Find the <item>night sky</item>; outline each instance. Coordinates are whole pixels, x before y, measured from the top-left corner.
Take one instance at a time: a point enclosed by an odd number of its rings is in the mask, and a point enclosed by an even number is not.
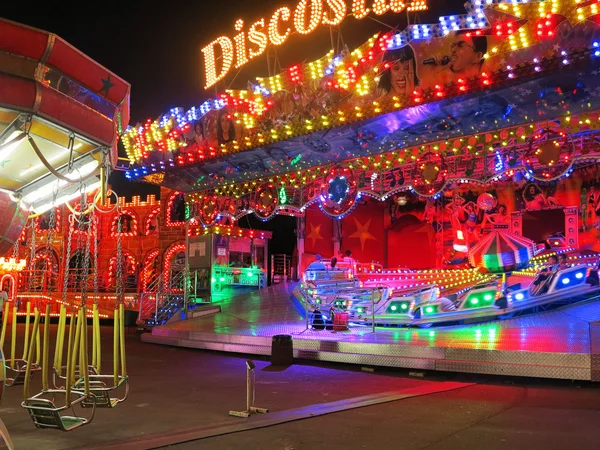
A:
[[[101,2],[38,1],[25,3],[17,1],[3,2],[0,11],[2,17],[55,33],[127,81],[132,85],[131,102],[131,125],[149,118],[156,118],[173,107],[179,106],[187,109],[202,102],[215,92],[205,92],[201,48],[220,35],[234,36],[233,24],[237,18],[244,18],[247,27],[256,20],[269,17],[278,6],[296,7],[297,1],[237,0],[223,1],[181,0],[133,2],[113,2],[105,0]],[[282,68],[324,56],[332,45],[328,27],[321,27],[309,37],[294,35],[277,51]],[[359,21],[347,16],[341,26],[341,35],[351,50],[385,27],[367,17]],[[419,13],[419,23],[431,23],[437,21],[440,15],[464,13],[464,0],[429,0],[430,11]],[[231,86],[219,87],[245,88],[249,79],[268,75],[266,57],[260,57],[247,64]],[[127,185],[120,176],[112,180],[115,188],[122,195],[137,192],[143,193],[149,190],[138,183]],[[404,27],[406,23],[406,13],[390,14],[375,18],[390,25]],[[225,81],[229,83],[235,75],[233,69]],[[348,6],[352,0],[346,0]]]

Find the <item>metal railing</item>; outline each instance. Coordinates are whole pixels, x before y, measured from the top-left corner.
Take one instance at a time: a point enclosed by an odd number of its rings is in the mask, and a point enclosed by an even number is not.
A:
[[[79,269],[70,269],[65,273],[59,273],[49,270],[24,270],[19,272],[18,283],[18,292],[25,292],[57,292],[62,289],[64,277],[67,277],[67,292],[80,292],[84,284],[88,292],[93,292],[94,286],[94,271],[91,269],[87,270]],[[138,286],[136,274],[128,274],[124,280],[125,292],[137,292]],[[101,281],[99,285],[100,291],[107,292],[111,292],[115,290],[114,281],[112,286]]]
[[[271,284],[277,284],[291,280],[291,266],[292,258],[285,254],[272,254],[271,257],[271,272],[270,276]]]
[[[186,272],[183,270],[170,273],[168,286],[164,287],[163,277],[158,278],[148,285],[145,292],[140,294],[138,324],[151,327],[164,324],[177,312],[185,307],[183,288],[186,282]]]

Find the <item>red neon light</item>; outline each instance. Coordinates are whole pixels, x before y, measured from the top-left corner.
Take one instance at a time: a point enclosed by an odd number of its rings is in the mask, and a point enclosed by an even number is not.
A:
[[[55,233],[59,233],[60,231],[60,227],[61,213],[60,208],[57,207],[55,211],[55,225],[54,229],[50,230],[51,229],[43,229],[40,227],[40,223],[41,219],[44,215],[39,216],[35,218],[34,223],[34,227],[36,235],[37,234],[46,233],[50,231],[54,232]]]
[[[155,250],[150,251],[146,257],[144,263],[142,278],[142,291],[146,291],[148,286],[150,282],[150,277],[149,268],[154,264],[154,260],[158,257],[160,252],[158,249],[153,249]]]
[[[171,221],[171,210],[176,197],[178,196],[182,194],[182,193],[178,191],[174,191],[169,198],[167,204],[165,213],[166,217],[166,223],[167,227],[173,227],[184,226],[186,222],[182,221],[174,221],[176,222]]]
[[[123,275],[125,278],[128,274],[135,273],[135,269],[136,263],[135,258],[128,252],[124,252],[123,255],[125,258],[124,271]],[[112,287],[112,286],[116,285],[116,275],[117,255],[113,255],[110,260],[109,269],[108,285]],[[122,281],[125,282],[125,280]]]
[[[158,229],[158,216],[160,213],[160,207],[158,207],[154,209],[146,216],[145,220],[144,229],[144,235],[148,236],[153,234],[158,234],[159,230]],[[157,229],[153,231],[154,230],[150,230],[150,227],[154,219],[157,219],[156,225]]]
[[[121,235],[124,236],[133,237],[138,235],[138,223],[137,214],[132,210],[127,208],[118,213],[115,215],[112,221],[111,230],[111,237],[116,237],[118,233],[118,219],[123,216],[129,216],[131,219],[128,232],[123,229],[123,223],[122,226]]]
[[[175,244],[170,247],[167,251],[165,255],[164,262],[164,282],[165,286],[169,286],[170,275],[172,263],[172,256],[178,252],[185,252],[185,244],[179,243],[180,244]]]

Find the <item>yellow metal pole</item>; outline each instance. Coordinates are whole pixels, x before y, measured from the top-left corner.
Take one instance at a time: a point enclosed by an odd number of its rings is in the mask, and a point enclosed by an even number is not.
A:
[[[96,305],[95,315],[94,320],[95,318],[94,326],[95,324],[96,340],[96,349],[97,347],[96,353],[97,357],[96,364],[97,373],[101,373],[102,358],[101,347],[101,334],[99,318],[99,312]]]
[[[36,358],[35,363],[38,364],[40,363],[41,351],[41,336],[39,332],[38,332],[35,338],[36,340]],[[39,314],[41,314],[39,308],[35,307],[34,310]],[[33,337],[32,335],[32,339],[33,341]]]
[[[5,302],[4,306],[3,320],[2,325],[2,329],[0,337],[0,348],[4,355],[4,344],[5,340],[6,330],[8,324],[8,320],[10,309],[10,304],[9,302]]]
[[[15,369],[14,368],[15,359],[16,351],[16,336],[17,314],[17,310],[16,306],[13,306],[12,324],[11,335],[11,368]]]
[[[87,320],[86,309],[85,304],[80,311],[82,322],[81,341],[80,376],[83,372],[85,394],[89,396],[89,382],[88,359],[88,333]]]
[[[96,320],[97,306],[94,302],[93,306],[92,327],[92,366],[97,367],[97,356],[96,333]]]
[[[40,312],[36,308],[32,334],[32,338],[31,345],[28,352],[27,359],[26,373],[25,375],[23,395],[24,400],[27,400],[29,397],[29,386],[31,374],[31,360],[33,356],[33,352],[35,345],[34,337],[39,333]]]
[[[119,304],[120,312],[119,316],[120,330],[120,345],[121,367],[121,374],[123,377],[127,376],[126,365],[125,343],[124,320],[124,304]]]
[[[65,328],[66,322],[66,306],[62,304],[60,308],[58,328],[57,333],[55,350],[54,367],[58,372],[60,367],[62,366],[62,355],[63,349]]]
[[[80,314],[78,311],[78,316],[74,339],[73,344],[73,349],[72,358],[71,371],[72,379],[75,380],[75,374],[76,370],[77,362],[79,358],[79,348],[81,329],[82,324],[80,318]],[[81,378],[81,367],[79,375]]]
[[[103,207],[104,206],[106,201],[107,185],[106,172],[106,168],[102,165],[100,169],[100,203]]]
[[[30,323],[31,304],[29,300],[28,300],[26,304],[26,308],[25,329],[24,345],[23,354],[23,359],[26,359],[28,352],[29,343]]]
[[[71,389],[73,380],[72,361],[73,348],[74,332],[73,328],[75,320],[75,311],[76,310],[72,309],[69,326],[69,332],[67,346],[67,357],[66,380],[65,384],[66,390],[66,402],[67,406],[71,406]],[[59,376],[61,373],[61,367],[59,367]]]
[[[114,311],[114,317],[113,340],[113,369],[114,383],[115,387],[118,383],[119,365],[119,310],[117,305]]]
[[[49,351],[50,329],[50,315],[51,305],[48,303],[46,306],[44,321],[44,333],[43,344],[42,371],[42,388],[44,391],[48,390],[48,367]]]

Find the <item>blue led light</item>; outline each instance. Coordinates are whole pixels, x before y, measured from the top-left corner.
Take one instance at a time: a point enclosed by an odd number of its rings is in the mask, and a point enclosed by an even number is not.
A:
[[[523,293],[518,293],[515,295],[515,299],[518,300],[523,300],[525,296],[524,295]]]
[[[583,273],[579,272],[577,272],[575,276],[578,279],[580,279],[584,277]]]
[[[570,281],[570,279],[566,277],[561,280],[564,285],[565,283],[565,285],[569,283]]]

